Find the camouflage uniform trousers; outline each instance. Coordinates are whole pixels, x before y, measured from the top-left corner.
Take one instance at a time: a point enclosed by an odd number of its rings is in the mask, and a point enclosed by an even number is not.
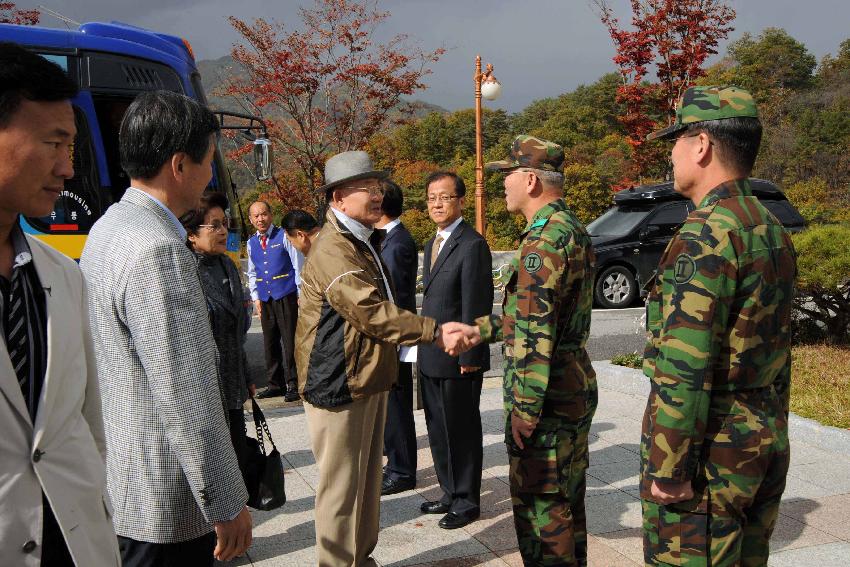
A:
[[[642,479],[642,495],[644,556],[646,565],[699,567],[704,566],[737,566],[752,567],[768,565],[769,541],[776,522],[790,460],[786,413],[781,398],[771,386],[765,389],[712,395],[710,417],[693,486],[695,495],[692,500],[664,506],[647,500],[648,479]]]
[[[587,535],[585,509],[586,471],[588,467],[588,438],[595,407],[594,403],[585,419],[579,424],[562,424],[555,428],[539,427],[521,450],[509,439],[510,485],[515,526],[520,552],[525,566],[587,566]]]

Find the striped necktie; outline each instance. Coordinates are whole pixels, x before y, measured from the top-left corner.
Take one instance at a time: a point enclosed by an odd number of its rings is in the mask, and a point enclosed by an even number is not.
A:
[[[26,319],[26,305],[24,289],[25,270],[20,268],[13,271],[8,302],[8,316],[5,330],[7,347],[12,365],[18,378],[25,400],[30,400],[30,359],[28,335],[28,327]]]

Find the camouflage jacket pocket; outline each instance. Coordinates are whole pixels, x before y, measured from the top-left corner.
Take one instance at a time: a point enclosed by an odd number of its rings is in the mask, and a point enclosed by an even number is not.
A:
[[[521,450],[510,438],[508,442],[509,466],[509,474],[511,486],[518,492],[535,494],[556,493],[560,491],[560,481],[558,457],[558,435],[554,432],[543,432],[535,431],[531,438],[525,440],[525,447]]]

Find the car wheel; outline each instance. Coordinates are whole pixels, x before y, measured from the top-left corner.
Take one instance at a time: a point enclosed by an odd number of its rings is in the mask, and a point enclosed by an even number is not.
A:
[[[624,308],[630,306],[637,296],[637,285],[633,274],[627,267],[616,265],[605,269],[597,279],[595,289],[595,296],[597,303],[606,308]]]

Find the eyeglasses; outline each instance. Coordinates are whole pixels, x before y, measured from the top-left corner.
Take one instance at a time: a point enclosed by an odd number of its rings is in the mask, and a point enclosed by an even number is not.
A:
[[[223,222],[217,220],[210,224],[205,224],[199,225],[199,228],[204,228],[208,229],[212,232],[225,232],[229,229],[230,225],[230,221],[226,220]]]
[[[382,196],[384,192],[382,185],[373,186],[352,187],[352,190],[357,192],[362,191],[368,192],[370,197],[378,196]]]
[[[428,196],[425,201],[430,204],[435,204],[438,200],[440,203],[447,204],[453,200],[461,198],[456,195],[440,195],[438,196]]]

